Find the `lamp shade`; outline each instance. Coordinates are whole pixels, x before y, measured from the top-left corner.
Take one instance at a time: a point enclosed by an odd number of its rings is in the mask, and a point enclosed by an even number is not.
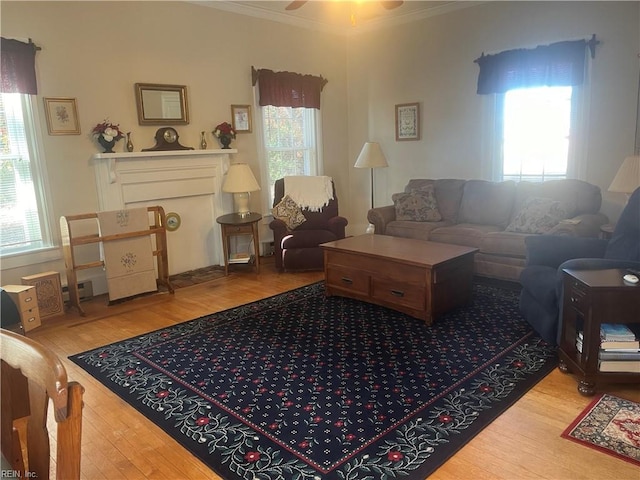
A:
[[[260,190],[260,187],[248,164],[244,163],[230,164],[222,189],[224,192],[235,193],[250,192]]]
[[[388,167],[388,164],[380,146],[378,142],[366,142],[363,146],[361,151],[354,166],[356,168],[373,168]]]
[[[622,164],[608,189],[611,192],[616,192],[630,194],[637,188],[640,186],[640,156],[636,155],[627,157]]]

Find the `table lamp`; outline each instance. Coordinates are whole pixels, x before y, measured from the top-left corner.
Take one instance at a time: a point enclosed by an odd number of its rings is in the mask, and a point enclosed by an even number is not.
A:
[[[627,202],[632,192],[640,186],[640,154],[626,157],[613,180],[608,189],[610,192],[623,193],[626,195]]]
[[[224,182],[222,188],[223,192],[233,193],[234,199],[234,211],[242,217],[246,216],[250,213],[249,208],[249,204],[250,192],[261,190],[248,164],[244,163],[236,163],[230,165]]]
[[[378,142],[366,142],[363,146],[354,166],[356,168],[371,168],[371,208],[374,208],[374,168],[381,168],[388,167],[388,164],[380,146]],[[373,233],[374,226],[370,224],[367,228],[367,233]]]

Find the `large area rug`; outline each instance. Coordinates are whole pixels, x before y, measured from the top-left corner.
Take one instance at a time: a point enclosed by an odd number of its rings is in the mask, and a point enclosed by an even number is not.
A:
[[[472,305],[440,316],[431,327],[416,319],[388,309],[342,297],[325,297],[323,282],[72,356],[73,360],[226,479],[344,479],[425,478],[557,365],[555,350],[533,333],[518,312],[517,293],[488,285],[475,285]]]
[[[640,466],[640,404],[608,394],[601,394],[595,399],[562,434],[563,437]]]

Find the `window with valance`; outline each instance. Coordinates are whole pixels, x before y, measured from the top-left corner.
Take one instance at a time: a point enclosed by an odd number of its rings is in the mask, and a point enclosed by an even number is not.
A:
[[[34,107],[32,101],[37,92],[35,61],[38,48],[31,41],[27,43],[11,39],[1,38],[0,123],[0,209],[5,213],[0,220],[2,234],[0,244],[0,254],[3,258],[3,264],[9,265],[15,259],[4,256],[10,254],[31,252],[51,246],[51,235],[46,210],[43,176],[44,167],[37,155],[36,140],[37,136],[33,118]],[[34,257],[33,263],[42,261]]]
[[[322,175],[320,111],[321,93],[327,81],[324,77],[285,71],[277,72],[267,69],[256,69],[252,67],[252,81],[255,88],[256,102],[260,107],[261,121],[259,130],[262,134],[262,151],[260,157],[262,166],[263,192],[266,210],[271,208],[273,201],[273,186],[276,180],[285,176]]]
[[[494,180],[539,181],[577,176],[577,155],[580,132],[585,130],[575,112],[579,110],[580,99],[586,79],[588,46],[593,58],[595,46],[599,43],[594,34],[591,40],[562,41],[529,49],[515,49],[489,55],[483,55],[475,61],[480,67],[477,83],[477,93],[481,95],[495,95],[494,140],[492,171]]]

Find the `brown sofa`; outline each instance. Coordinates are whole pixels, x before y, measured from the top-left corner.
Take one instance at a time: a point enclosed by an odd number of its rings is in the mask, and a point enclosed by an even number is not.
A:
[[[527,182],[494,182],[479,180],[442,179],[411,179],[405,188],[404,193],[421,195],[426,192],[435,196],[440,221],[419,221],[396,218],[397,197],[404,199],[408,195],[394,194],[395,205],[374,208],[368,211],[368,219],[375,227],[375,233],[476,247],[480,251],[475,255],[475,275],[505,280],[517,281],[525,265],[526,255],[525,240],[528,236],[541,234],[598,237],[601,225],[608,222],[607,216],[599,212],[602,202],[600,187],[576,179],[553,180],[539,183]],[[532,220],[526,216],[535,201],[547,202],[556,206],[564,213],[547,229],[536,233],[523,233],[522,222]]]

